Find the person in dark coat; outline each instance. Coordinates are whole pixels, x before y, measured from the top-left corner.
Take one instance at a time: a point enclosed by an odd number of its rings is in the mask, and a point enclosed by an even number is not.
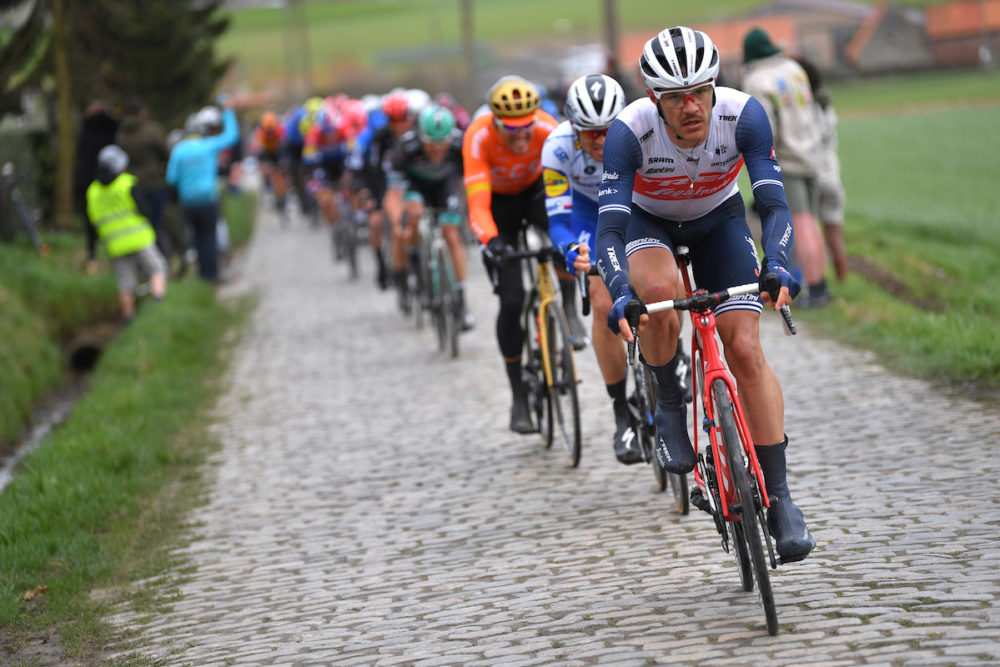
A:
[[[129,170],[138,180],[138,185],[149,211],[149,221],[156,233],[157,245],[163,255],[169,260],[171,253],[170,243],[164,227],[164,212],[167,201],[167,190],[165,180],[166,165],[169,158],[164,129],[158,122],[150,118],[148,107],[141,98],[135,97],[126,102],[124,116],[115,136],[115,143],[125,151],[129,159]]]
[[[96,272],[98,267],[96,259],[97,236],[87,214],[86,193],[88,187],[95,180],[97,168],[97,156],[101,149],[113,143],[118,127],[118,121],[115,117],[110,106],[102,100],[95,100],[88,107],[82,120],[77,140],[76,159],[74,178],[74,209],[82,214],[87,240],[87,271]]]

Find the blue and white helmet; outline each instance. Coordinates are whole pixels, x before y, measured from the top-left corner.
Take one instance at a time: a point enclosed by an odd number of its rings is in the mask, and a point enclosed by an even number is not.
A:
[[[573,122],[574,126],[583,129],[603,129],[608,127],[625,106],[625,94],[620,84],[610,76],[599,74],[582,76],[571,84],[567,92],[564,114]]]
[[[693,88],[709,83],[714,83],[719,74],[720,64],[718,50],[707,34],[687,27],[679,26],[664,30],[646,43],[639,61],[640,73],[648,89],[658,96],[663,90]]]

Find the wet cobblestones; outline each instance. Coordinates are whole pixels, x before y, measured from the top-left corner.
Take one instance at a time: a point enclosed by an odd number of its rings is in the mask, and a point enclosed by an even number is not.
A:
[[[613,459],[611,407],[590,349],[579,355],[584,446],[580,469],[569,469],[560,451],[543,449],[538,438],[507,432],[508,390],[492,332],[496,306],[476,257],[470,261],[470,303],[479,323],[455,361],[437,352],[432,334],[400,316],[392,293],[375,289],[368,253],[363,254],[361,282],[348,282],[345,267],[332,263],[327,234],[298,222],[286,229],[265,217],[231,291],[257,294],[260,304],[236,351],[215,416],[214,433],[224,445],[209,470],[214,481],[208,502],[191,516],[191,543],[180,550],[192,567],[170,574],[179,595],[169,612],[150,616],[123,608],[112,621],[139,631],[139,645],[121,651],[153,656],[170,665],[450,665],[459,664],[920,665],[1000,663],[1000,460],[1000,413],[993,407],[943,395],[922,382],[890,375],[869,356],[811,336],[784,337],[776,317],[762,325],[767,353],[785,389],[791,487],[820,545],[808,560],[771,572],[782,632],[770,638],[754,594],[743,593],[731,557],[723,553],[707,515],[677,516],[646,466],[620,466]]]

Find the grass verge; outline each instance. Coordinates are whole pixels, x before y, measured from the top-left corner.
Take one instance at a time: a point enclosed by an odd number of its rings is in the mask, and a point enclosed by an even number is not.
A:
[[[247,302],[230,308],[217,302],[213,288],[197,278],[171,283],[164,303],[144,302],[137,317],[106,350],[94,372],[90,391],[77,403],[70,418],[28,457],[0,498],[0,664],[48,664],[68,656],[85,663],[109,638],[110,630],[102,620],[115,598],[142,595],[129,589],[129,583],[157,575],[166,569],[185,515],[199,497],[203,484],[201,464],[216,445],[206,434],[206,409],[216,394],[227,357],[226,333],[237,329],[250,308]],[[251,196],[231,198],[225,208],[234,243],[249,238],[254,208]]]
[[[75,332],[91,323],[114,320],[117,312],[114,277],[110,270],[91,277],[82,271],[86,256],[80,234],[62,232],[45,235],[51,249],[50,256],[39,258],[27,241],[0,245],[0,324],[0,425],[0,449],[16,440],[35,403],[62,381],[61,349]]]
[[[875,351],[890,368],[984,396],[1000,396],[1000,340],[995,336],[1000,313],[990,277],[1000,274],[1000,227],[996,220],[1000,196],[991,176],[996,170],[990,158],[1000,150],[1000,99],[997,73],[966,72],[951,74],[948,85],[940,75],[921,75],[887,85],[880,81],[856,82],[835,92],[835,103],[842,98],[849,109],[863,101],[867,108],[882,112],[844,116],[840,124],[840,152],[847,203],[844,233],[854,272],[844,284],[834,286],[836,302],[821,311],[797,311],[818,333]],[[923,102],[925,107],[900,110],[907,102]],[[974,99],[958,91],[979,91]],[[955,104],[943,107],[948,98]]]

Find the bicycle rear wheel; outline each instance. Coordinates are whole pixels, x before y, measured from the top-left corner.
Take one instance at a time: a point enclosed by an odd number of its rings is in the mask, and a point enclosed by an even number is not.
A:
[[[768,633],[775,636],[778,632],[777,614],[769,576],[768,563],[764,553],[760,526],[744,457],[744,446],[737,426],[733,398],[723,379],[715,379],[712,385],[712,392],[717,411],[715,417],[719,424],[724,444],[728,468],[735,487],[736,509],[738,517],[735,521],[741,527],[732,531],[735,541],[738,537],[746,549],[758,592],[758,597],[764,612]]]
[[[452,358],[458,357],[459,351],[459,335],[457,282],[454,276],[454,270],[447,247],[438,247],[436,251],[436,282],[433,286],[434,295],[432,299],[436,309],[436,323],[438,327],[439,347],[442,351],[447,348]]]
[[[660,468],[661,471],[666,475],[678,513],[682,515],[688,515],[690,507],[688,482],[686,474],[667,473]],[[654,466],[659,466],[654,455]]]
[[[579,404],[575,364],[568,323],[564,313],[560,307],[551,303],[545,308],[547,347],[552,381],[550,388],[550,394],[552,398],[552,419],[556,436],[564,448],[571,467],[578,467],[581,454],[581,436]]]

